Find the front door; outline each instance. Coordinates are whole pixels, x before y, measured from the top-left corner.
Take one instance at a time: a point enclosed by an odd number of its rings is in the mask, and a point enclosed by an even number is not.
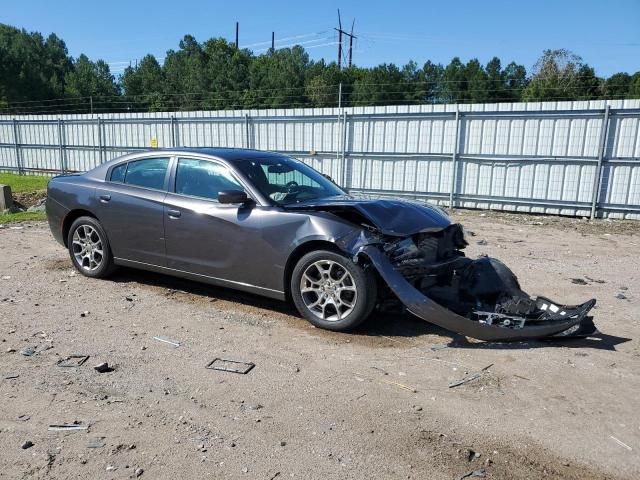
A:
[[[224,190],[243,190],[244,188],[231,172],[228,167],[215,161],[189,158],[178,158],[175,174],[175,190],[167,194],[164,205],[167,267],[225,280],[238,281],[246,281],[246,276],[238,273],[238,266],[242,264],[243,252],[251,242],[247,237],[250,227],[254,206],[223,204],[218,203],[218,192]]]

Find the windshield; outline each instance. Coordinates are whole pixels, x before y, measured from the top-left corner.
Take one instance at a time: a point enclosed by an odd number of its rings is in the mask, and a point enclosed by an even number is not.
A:
[[[237,168],[248,177],[258,190],[264,195],[280,205],[285,205],[341,195],[347,195],[339,187],[312,168],[297,160],[283,156],[272,156],[268,157],[240,160],[236,162]]]

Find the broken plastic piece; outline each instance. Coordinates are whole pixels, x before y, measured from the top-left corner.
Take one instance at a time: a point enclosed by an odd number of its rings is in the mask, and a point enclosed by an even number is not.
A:
[[[78,424],[73,423],[75,424],[55,424],[49,425],[48,430],[51,431],[67,431],[86,430],[88,429],[88,425]]]
[[[216,358],[205,367],[211,369],[236,373],[242,374],[246,374],[254,368],[255,364],[251,362],[245,362]]]
[[[167,343],[175,347],[176,348],[180,346],[180,342],[177,341],[169,338],[165,336],[157,336],[152,338],[154,338],[154,339],[162,342]]]
[[[76,355],[71,355],[65,358],[58,361],[56,366],[63,367],[79,367],[87,361],[89,357],[88,355],[84,355],[74,354]]]

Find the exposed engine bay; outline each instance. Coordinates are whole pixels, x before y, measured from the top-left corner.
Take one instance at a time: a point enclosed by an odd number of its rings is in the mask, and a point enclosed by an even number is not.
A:
[[[544,297],[532,297],[521,289],[518,279],[508,267],[495,258],[485,257],[473,260],[465,256],[462,251],[467,245],[461,225],[453,224],[439,232],[419,233],[410,237],[388,241],[383,244],[382,250],[389,258],[394,268],[415,288],[436,302],[459,315],[482,324],[515,329],[578,317],[583,318],[596,303],[593,299],[577,306],[561,305]],[[577,325],[573,333],[578,331]]]

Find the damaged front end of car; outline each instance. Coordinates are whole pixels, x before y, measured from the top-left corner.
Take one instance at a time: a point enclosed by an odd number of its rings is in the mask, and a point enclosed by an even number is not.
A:
[[[598,333],[588,313],[597,302],[593,299],[579,305],[566,305],[541,296],[533,297],[522,290],[515,274],[499,260],[488,257],[469,259],[462,251],[467,245],[462,225],[451,223],[445,212],[435,207],[389,201],[375,203],[331,205],[322,208],[363,227],[336,241],[337,245],[357,261],[370,263],[402,304],[413,314],[429,322],[463,335],[486,341],[501,341],[555,337],[589,336]],[[406,205],[411,205],[410,212],[419,215],[398,216],[397,211],[406,211]],[[389,222],[383,220],[385,210],[389,215]]]

